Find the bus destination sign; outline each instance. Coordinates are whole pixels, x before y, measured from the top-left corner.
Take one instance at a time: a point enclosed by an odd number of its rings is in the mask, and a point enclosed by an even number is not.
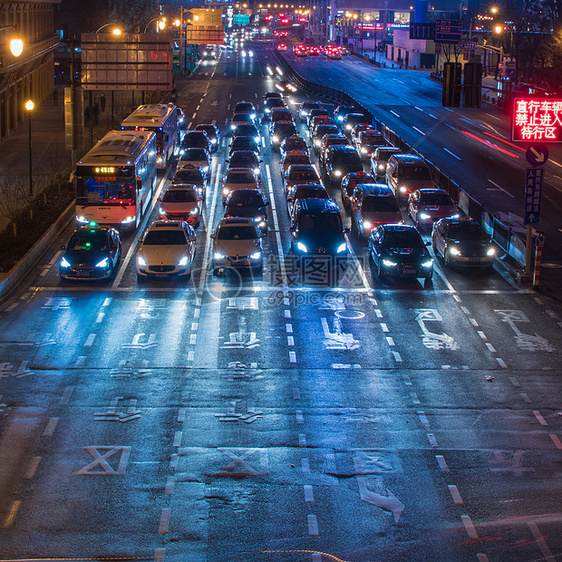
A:
[[[515,98],[513,105],[512,130],[512,141],[527,142],[534,142],[539,141],[543,143],[547,143],[562,142],[562,99],[558,99],[551,97],[543,98]]]

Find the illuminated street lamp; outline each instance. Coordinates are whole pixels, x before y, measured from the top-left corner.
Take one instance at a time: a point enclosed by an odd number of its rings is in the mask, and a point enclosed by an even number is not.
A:
[[[15,38],[10,41],[10,50],[12,54],[14,57],[18,57],[22,54],[24,45],[22,40],[18,38]]]
[[[122,30],[118,27],[114,27],[111,31],[112,34],[118,36],[122,34]],[[106,27],[110,27],[116,24],[110,23],[106,23],[97,29],[95,33],[99,33],[100,31]]]
[[[32,100],[28,100],[25,104],[25,108],[27,111],[29,116],[28,127],[28,140],[29,162],[29,197],[32,198],[33,194],[33,185],[32,162],[32,144],[31,113],[34,109],[34,103]]]
[[[148,28],[152,22],[157,22],[157,32],[163,30],[166,26],[166,18],[164,18],[160,19],[159,17],[155,17],[148,22],[145,27],[143,33],[147,33]]]

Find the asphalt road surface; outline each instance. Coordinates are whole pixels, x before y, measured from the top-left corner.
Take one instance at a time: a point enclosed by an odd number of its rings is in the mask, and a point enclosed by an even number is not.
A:
[[[136,235],[126,237],[120,269],[111,284],[60,285],[56,266],[69,233],[61,238],[15,297],[0,308],[0,560],[249,561],[508,561],[557,560],[562,556],[561,490],[562,442],[561,390],[562,306],[513,284],[499,261],[492,273],[469,273],[451,270],[437,259],[432,287],[419,282],[383,283],[371,274],[366,245],[349,233],[350,265],[336,280],[321,266],[298,272],[289,254],[290,235],[277,154],[271,151],[267,129],[263,125],[262,190],[271,202],[264,275],[210,275],[210,235],[223,214],[219,181],[225,170],[226,139],[213,157],[213,175],[197,237],[197,263],[190,281],[137,283],[135,271]],[[277,88],[275,60],[270,51],[257,49],[251,58],[229,50],[216,63],[206,62],[182,85],[179,102],[192,124],[215,122],[225,133],[234,103],[245,99],[261,106],[262,93]],[[292,109],[307,96],[299,92],[286,96]],[[411,109],[400,119],[423,118]]]

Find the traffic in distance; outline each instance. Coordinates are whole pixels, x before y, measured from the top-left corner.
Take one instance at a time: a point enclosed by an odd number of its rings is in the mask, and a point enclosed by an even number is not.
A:
[[[74,174],[77,228],[60,260],[59,269],[62,280],[111,279],[117,270],[122,253],[119,232],[137,228],[157,193],[157,170],[174,170],[170,182],[158,197],[158,220],[148,225],[138,240],[136,269],[138,280],[190,278],[201,219],[213,185],[218,187],[225,217],[216,225],[206,225],[213,247],[210,269],[215,275],[232,268],[261,274],[265,260],[263,237],[267,235],[269,199],[263,185],[261,148],[267,143],[279,157],[278,163],[266,162],[272,169],[279,168],[289,218],[290,254],[302,258],[333,256],[332,267],[340,267],[350,256],[367,251],[373,275],[381,280],[420,278],[430,287],[436,258],[448,266],[491,269],[497,252],[489,236],[475,220],[464,215],[445,191],[434,186],[429,168],[420,156],[400,153],[399,149],[390,145],[365,114],[351,106],[339,105],[332,109],[316,100],[295,103],[278,90],[263,93],[260,104],[245,100],[235,101],[224,136],[214,123],[199,123],[188,131],[182,110],[172,104],[143,105],[124,120],[118,130],[109,132],[78,162]],[[218,179],[213,177],[213,156],[224,143],[226,168]],[[335,200],[336,192],[341,196],[342,210]],[[352,243],[348,235],[351,229],[357,242]],[[343,226],[346,216],[352,228]]]

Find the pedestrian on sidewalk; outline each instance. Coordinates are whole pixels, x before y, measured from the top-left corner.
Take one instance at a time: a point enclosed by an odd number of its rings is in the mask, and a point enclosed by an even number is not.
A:
[[[93,125],[96,126],[98,125],[100,109],[99,103],[97,102],[92,106],[92,111]]]
[[[100,100],[99,100],[101,112],[104,113],[105,111],[106,103],[106,99],[104,94],[102,93],[100,96]]]
[[[58,104],[58,90],[55,86],[53,93],[53,102],[54,106],[57,106]]]

